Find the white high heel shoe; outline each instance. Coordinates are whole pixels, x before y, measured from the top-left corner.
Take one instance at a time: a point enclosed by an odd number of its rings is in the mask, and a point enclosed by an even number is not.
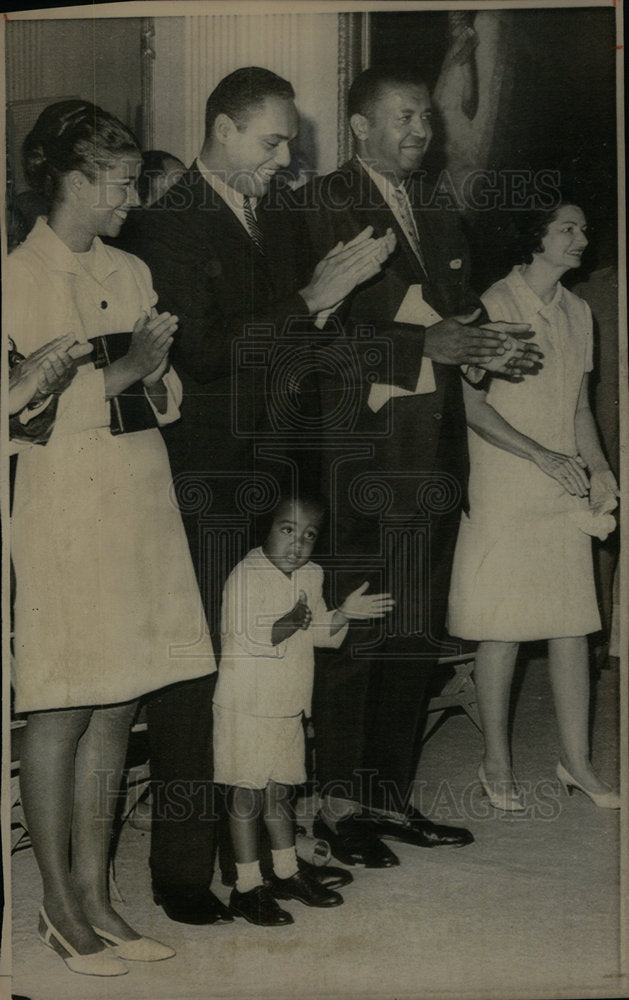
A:
[[[39,913],[44,925],[44,930],[40,932],[40,937],[44,944],[60,955],[69,969],[78,974],[110,977],[124,975],[129,971],[122,961],[107,949],[93,953],[85,954],[79,954],[76,950],[51,923],[43,906]],[[68,953],[67,957],[61,953],[60,949]]]
[[[155,940],[147,937],[142,937],[132,940],[125,940],[93,925],[94,931],[118,958],[133,961],[142,961],[146,962],[161,961],[173,957],[176,953],[174,949]]]
[[[606,792],[596,793],[588,790],[575,779],[572,776],[559,761],[556,767],[556,774],[564,789],[567,795],[571,795],[575,788],[581,791],[593,801],[596,806],[600,808],[619,809],[621,804],[619,793],[610,789]]]
[[[515,789],[515,780],[513,780],[510,790],[506,787],[502,790],[493,786],[488,782],[485,771],[484,765],[481,761],[478,768],[478,778],[491,805],[498,810],[512,812],[525,812],[525,807],[523,804],[519,793]],[[506,782],[497,783],[497,784],[506,786]]]

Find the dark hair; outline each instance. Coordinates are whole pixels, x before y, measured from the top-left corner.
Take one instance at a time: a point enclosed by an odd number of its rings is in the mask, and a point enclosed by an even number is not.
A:
[[[555,220],[560,209],[569,205],[579,206],[574,199],[562,199],[558,204],[548,209],[539,209],[519,214],[515,220],[516,238],[518,253],[521,263],[530,264],[533,259],[533,254],[543,252],[543,239],[546,234],[551,223]]]
[[[150,196],[152,183],[156,177],[166,173],[166,162],[170,160],[176,162],[181,163],[178,157],[164,150],[149,150],[142,153],[142,165],[140,174],[137,183],[137,191],[142,205],[146,204]]]
[[[360,114],[369,117],[374,104],[380,96],[382,90],[389,85],[425,87],[426,83],[419,73],[411,67],[383,65],[366,69],[355,79],[350,88],[348,96],[348,115]]]
[[[138,144],[132,132],[114,116],[91,103],[80,100],[67,100],[50,105],[40,115],[24,142],[22,151],[25,176],[31,188],[52,203],[58,197],[60,179],[73,170],[81,170],[93,183],[100,168],[111,166],[115,157],[127,152],[139,152]]]
[[[205,126],[205,138],[209,140],[216,117],[221,113],[225,114],[235,122],[240,131],[244,128],[253,108],[261,106],[266,97],[272,96],[293,100],[295,93],[291,84],[271,71],[263,68],[253,66],[240,68],[227,76],[221,81],[210,95],[206,103]]]

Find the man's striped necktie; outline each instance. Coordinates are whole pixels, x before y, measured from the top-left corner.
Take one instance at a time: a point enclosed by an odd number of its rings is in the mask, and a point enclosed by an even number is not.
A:
[[[265,252],[263,233],[256,219],[249,196],[244,195],[243,199],[244,215],[249,233],[256,247],[263,256]]]

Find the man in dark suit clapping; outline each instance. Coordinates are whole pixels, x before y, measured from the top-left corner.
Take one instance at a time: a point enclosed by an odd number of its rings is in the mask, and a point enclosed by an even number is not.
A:
[[[287,370],[287,359],[300,353],[300,338],[285,339],[287,329],[307,330],[313,316],[344,298],[357,283],[374,275],[393,245],[391,237],[376,241],[367,232],[349,246],[328,247],[314,270],[300,216],[287,210],[281,193],[268,194],[276,173],[289,164],[298,122],[292,85],[268,70],[252,67],[237,70],[221,81],[207,100],[204,144],[196,162],[156,204],[128,217],[122,245],[148,263],[161,308],[179,316],[179,331],[170,356],[183,384],[182,418],[165,432],[175,487],[218,659],[221,593],[226,577],[252,544],[249,532],[252,515],[273,505],[273,497],[286,482],[298,490],[304,471],[295,458],[295,394],[298,389]],[[151,768],[154,785],[151,867],[155,897],[172,919],[202,925],[232,918],[209,888],[214,868],[216,828],[212,795],[212,699],[215,676],[161,691],[148,704]]]
[[[462,846],[474,840],[469,830],[432,823],[413,805],[412,792],[424,724],[428,688],[442,639],[451,564],[461,508],[465,505],[468,460],[466,423],[461,390],[461,376],[476,378],[467,366],[487,366],[517,375],[535,365],[536,349],[512,339],[529,331],[527,325],[483,323],[479,299],[468,284],[469,257],[456,213],[430,204],[418,171],[432,135],[430,94],[416,73],[389,67],[362,72],[349,93],[349,113],[357,157],[302,191],[300,199],[315,251],[350,239],[369,224],[377,237],[390,229],[397,236],[397,248],[372,279],[355,288],[338,308],[346,333],[329,351],[344,351],[349,363],[328,365],[331,376],[323,380],[324,473],[331,509],[330,567],[333,573],[333,604],[366,579],[374,590],[392,592],[397,607],[384,623],[353,627],[341,650],[319,657],[314,704],[317,774],[323,798],[314,833],[331,841],[334,855],[347,864],[386,868],[398,863],[396,855],[380,841],[379,834],[392,835],[418,846]],[[369,369],[370,358],[389,357],[387,376]],[[352,395],[353,406],[340,410],[340,398]]]

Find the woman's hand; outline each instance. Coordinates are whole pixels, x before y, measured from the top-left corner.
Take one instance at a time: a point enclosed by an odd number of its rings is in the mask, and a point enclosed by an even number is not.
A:
[[[153,308],[151,319],[144,314],[135,323],[128,353],[123,360],[127,369],[135,373],[135,380],[143,379],[147,385],[153,384],[159,380],[167,367],[169,350],[173,342],[173,335],[177,328],[179,318],[167,312],[159,314]]]
[[[590,477],[590,486],[589,505],[591,510],[596,514],[609,513],[617,507],[620,492],[614,475],[610,469],[593,472]]]
[[[11,369],[9,379],[9,405],[11,414],[18,412],[30,403],[40,402],[52,394],[60,394],[69,386],[77,371],[76,361],[89,354],[93,349],[91,344],[77,342],[74,334],[68,334],[57,338],[41,347]]]
[[[395,602],[390,593],[366,594],[370,582],[366,581],[348,596],[338,610],[345,618],[362,620],[374,618],[381,618],[394,607]]]
[[[540,446],[533,456],[533,461],[545,474],[555,479],[569,494],[583,497],[587,495],[590,485],[583,460],[578,456],[574,457],[552,451]]]
[[[379,272],[384,261],[389,257],[396,245],[396,238],[392,231],[388,230],[384,237],[373,239],[373,226],[368,226],[349,243],[338,242],[316,266],[311,280],[308,286],[300,291],[312,315],[335,306],[340,302],[358,285],[372,277]]]

